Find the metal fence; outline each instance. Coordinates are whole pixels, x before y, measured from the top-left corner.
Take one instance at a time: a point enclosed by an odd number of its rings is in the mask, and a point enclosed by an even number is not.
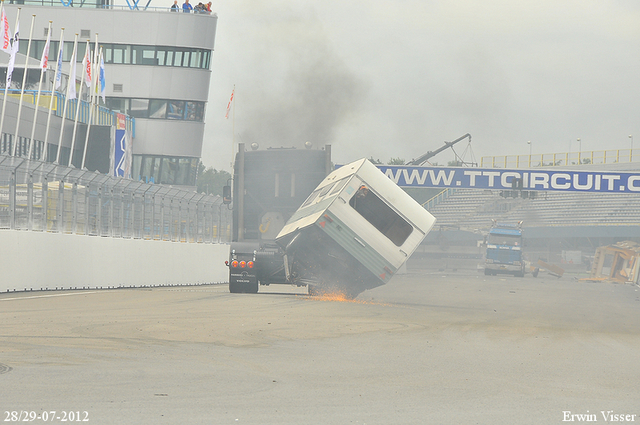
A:
[[[231,211],[223,204],[220,196],[206,195],[184,189],[135,181],[24,158],[0,155],[0,229],[9,229],[123,238],[175,241],[195,243],[217,243],[230,241]]]
[[[522,155],[490,156],[481,157],[480,167],[507,168],[522,168],[541,167],[564,166],[595,164],[631,163],[640,160],[640,151],[632,149],[621,149],[617,150],[591,151]]]
[[[142,11],[171,11],[170,6],[171,2],[168,2],[169,6],[161,7],[149,7],[150,1],[139,5],[137,1],[127,1],[127,5],[114,5],[102,0],[86,0],[82,1],[64,0],[16,0],[15,4],[30,6],[45,6],[76,7],[123,10]],[[217,16],[215,13],[209,12],[192,12],[195,13]],[[179,11],[182,12],[182,8],[181,5]]]

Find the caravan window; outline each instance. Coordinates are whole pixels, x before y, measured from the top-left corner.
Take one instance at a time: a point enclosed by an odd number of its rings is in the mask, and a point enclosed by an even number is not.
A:
[[[332,188],[335,183],[334,184],[330,184],[322,188],[319,194],[318,195],[320,198],[325,196]]]
[[[325,186],[321,188],[315,190],[307,199],[302,205],[301,208],[303,208],[309,205],[314,202],[319,201],[328,194],[330,196],[336,194],[344,185],[348,179],[345,178],[337,182],[332,183]]]
[[[300,208],[303,208],[309,205],[317,198],[319,193],[321,189],[317,189],[309,195],[309,196],[306,200],[301,206]]]
[[[393,242],[397,246],[401,246],[412,232],[413,227],[382,200],[364,185],[362,185],[348,203],[370,223]]]
[[[331,195],[333,195],[339,192],[345,185],[348,181],[350,177],[350,176],[342,179],[337,182],[334,187],[330,194]]]

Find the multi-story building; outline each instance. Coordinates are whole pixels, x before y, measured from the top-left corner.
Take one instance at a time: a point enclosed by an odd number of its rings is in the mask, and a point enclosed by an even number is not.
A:
[[[105,0],[94,0],[86,2],[37,3],[26,0],[16,4],[4,4],[12,31],[17,11],[20,7],[20,52],[26,54],[31,16],[35,15],[30,53],[30,68],[36,68],[45,44],[49,22],[52,21],[52,39],[49,58],[50,70],[55,67],[61,29],[64,28],[64,73],[68,75],[74,37],[78,33],[78,71],[89,39],[92,50],[96,37],[104,55],[106,82],[106,107],[135,118],[135,135],[132,145],[133,162],[132,178],[156,183],[185,186],[194,186],[203,143],[205,110],[208,97],[217,19],[216,13],[195,13],[171,12],[169,7],[151,8],[129,1],[130,6],[119,7],[103,4]],[[53,81],[53,72],[49,70],[45,86],[51,88]],[[32,126],[21,125],[27,137]],[[70,142],[66,137],[62,145],[67,148]],[[15,67],[21,67],[19,58]],[[51,143],[58,144],[56,136]],[[45,123],[39,117],[38,123]]]

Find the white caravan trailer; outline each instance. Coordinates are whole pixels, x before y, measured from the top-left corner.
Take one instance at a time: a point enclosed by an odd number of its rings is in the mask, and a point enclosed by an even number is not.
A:
[[[330,292],[338,292],[353,298],[363,291],[387,283],[417,248],[435,223],[435,218],[365,158],[336,169],[326,177],[291,217],[277,236],[276,241],[285,251],[285,273],[289,282],[301,285],[308,285],[310,294]]]

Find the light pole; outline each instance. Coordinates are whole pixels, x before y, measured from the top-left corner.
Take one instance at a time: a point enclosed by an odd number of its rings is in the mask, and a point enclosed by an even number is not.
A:
[[[578,151],[579,157],[579,164],[581,164],[581,138],[577,138],[577,142],[579,143],[579,153]]]
[[[529,153],[528,166],[531,167],[531,160],[532,148],[531,141],[527,141],[527,143],[529,146]]]
[[[629,135],[630,143],[630,163],[632,160],[633,143],[633,135]]]

